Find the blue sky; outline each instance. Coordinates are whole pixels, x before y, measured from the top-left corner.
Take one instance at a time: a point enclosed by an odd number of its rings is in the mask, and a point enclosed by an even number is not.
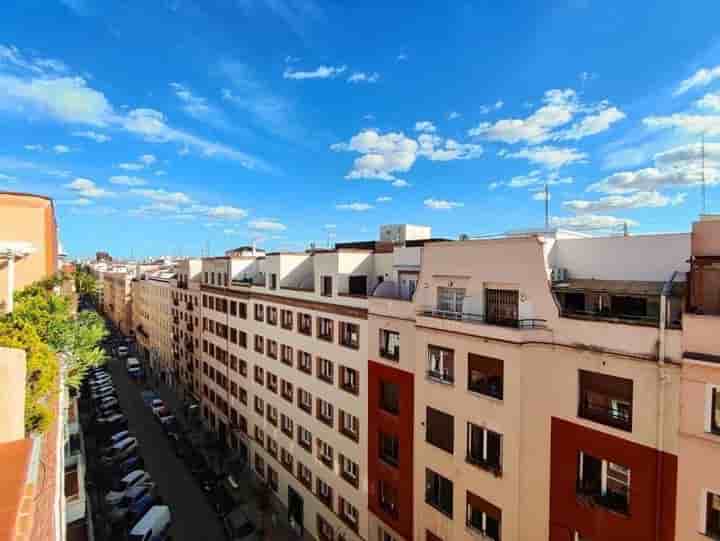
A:
[[[254,240],[267,249],[302,249],[307,243],[375,238],[379,224],[407,222],[431,225],[436,236],[491,233],[542,226],[544,216],[543,186],[549,183],[552,224],[596,231],[615,230],[627,221],[632,232],[687,231],[700,210],[700,136],[705,132],[705,176],[708,186],[708,210],[720,212],[717,184],[720,173],[720,3],[695,1],[646,3],[585,0],[505,2],[321,2],[313,0],[123,0],[15,0],[0,9],[0,190],[37,192],[55,197],[63,242],[70,255],[83,256],[104,248],[116,255],[198,254],[208,243],[213,253]]]

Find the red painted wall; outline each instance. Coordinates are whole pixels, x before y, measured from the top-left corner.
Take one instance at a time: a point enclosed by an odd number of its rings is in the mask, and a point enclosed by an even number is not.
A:
[[[675,536],[675,505],[677,474],[677,457],[640,444],[616,437],[564,420],[553,418],[551,429],[550,537],[550,541],[571,541],[574,529],[591,538],[606,541],[673,541]],[[603,507],[582,502],[576,496],[579,451],[629,467],[631,471],[630,496],[630,511],[628,516],[610,511]]]
[[[413,436],[414,414],[414,375],[394,368],[390,366],[368,360],[368,505],[372,512],[398,533],[408,540],[412,539],[413,523]],[[389,434],[397,434],[399,441],[399,462],[397,468],[387,465],[379,459],[379,434],[380,430]],[[381,480],[389,482],[397,489],[399,510],[397,519],[387,514],[378,504],[378,482]],[[391,415],[380,408],[380,380],[397,384],[399,389],[399,415]]]

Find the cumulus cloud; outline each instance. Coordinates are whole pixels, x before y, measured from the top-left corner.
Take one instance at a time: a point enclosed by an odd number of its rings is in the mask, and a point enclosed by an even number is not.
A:
[[[442,199],[428,198],[423,201],[424,207],[434,210],[450,210],[456,208],[463,207],[465,203],[459,202],[446,200]]]
[[[609,107],[599,111],[598,113],[585,116],[583,119],[573,125],[558,138],[564,140],[578,140],[588,136],[600,133],[609,129],[612,124],[626,117],[625,113],[614,107]]]
[[[124,170],[131,171],[135,171],[139,170],[144,169],[144,165],[139,163],[135,163],[126,162],[117,164],[117,167]]]
[[[43,150],[43,146],[39,144],[27,144],[29,145],[24,145],[24,148],[29,151],[39,151]]]
[[[550,200],[552,199],[552,195],[548,193],[546,195],[545,191],[538,191],[533,194],[532,199],[536,201],[541,201]]]
[[[397,179],[392,182],[392,186],[396,188],[405,188],[410,187],[410,183],[405,180],[401,179]]]
[[[70,183],[65,185],[65,187],[76,192],[80,196],[84,198],[97,198],[113,196],[115,194],[97,186],[92,180],[84,178],[77,178]]]
[[[113,184],[119,185],[134,186],[141,186],[147,184],[147,181],[144,179],[139,177],[122,175],[117,175],[109,178],[109,182]]]
[[[702,108],[720,112],[720,92],[715,93],[709,93],[705,95],[700,99],[695,102],[695,106]]]
[[[253,220],[249,222],[248,226],[251,230],[256,231],[270,231],[277,232],[286,230],[287,226],[274,219],[259,219],[257,220]]]
[[[453,111],[448,114],[448,120],[453,120],[457,119],[461,117],[461,115],[460,113],[456,111]]]
[[[376,202],[381,203],[385,203],[390,202],[392,201],[392,197],[388,196],[381,196],[376,198]]]
[[[502,100],[498,100],[498,101],[491,105],[481,105],[479,108],[479,112],[484,115],[489,113],[494,110],[498,110],[504,106],[504,102]]]
[[[163,203],[171,205],[188,204],[192,202],[191,198],[182,192],[169,192],[163,189],[132,189],[130,192],[159,203]]]
[[[489,189],[494,190],[501,186],[506,186],[510,188],[535,188],[539,186],[547,184],[549,186],[564,184],[572,184],[574,180],[570,177],[561,177],[557,171],[545,172],[536,168],[525,175],[517,175],[506,181],[497,181],[493,182],[489,185]]]
[[[60,144],[58,144],[53,146],[53,151],[57,154],[62,154],[69,153],[71,150],[68,146]]]
[[[286,79],[298,80],[315,79],[325,79],[334,78],[346,71],[347,66],[343,65],[339,66],[329,66],[321,65],[314,70],[308,71],[296,71],[288,67],[284,72],[282,76]]]
[[[638,222],[628,219],[612,216],[589,214],[576,215],[578,216],[564,217],[551,216],[550,223],[553,227],[568,228],[578,230],[600,230],[615,229],[624,225],[633,226],[637,226]]]
[[[549,169],[558,169],[566,165],[574,163],[584,163],[588,155],[574,148],[570,148],[550,146],[542,146],[540,147],[530,147],[514,152],[508,152],[503,156],[507,158],[521,158],[529,160],[532,163],[543,166]]]
[[[437,129],[431,121],[416,121],[414,128],[416,132],[435,133]]]
[[[358,202],[346,203],[334,205],[337,210],[345,210],[359,212],[363,212],[369,210],[373,208],[373,206],[367,203]]]
[[[720,79],[720,65],[713,68],[703,68],[698,70],[690,77],[682,81],[673,93],[674,96],[678,96],[683,94],[694,88],[707,86],[708,85],[717,79]]]
[[[674,128],[696,135],[704,133],[710,136],[720,135],[720,115],[706,115],[679,113],[676,113],[668,116],[651,116],[643,119],[643,123],[650,128]]]
[[[348,77],[347,81],[351,83],[375,83],[379,81],[380,76],[378,72],[367,73],[365,72],[355,72]]]
[[[72,132],[73,136],[86,138],[94,141],[98,143],[104,143],[110,141],[111,137],[105,134],[101,133],[91,130],[81,131]]]
[[[586,213],[609,212],[620,209],[657,208],[682,204],[686,198],[686,193],[680,193],[673,197],[669,197],[656,191],[647,191],[645,192],[636,192],[630,195],[612,195],[603,197],[596,201],[580,200],[572,200],[563,202],[563,206],[568,209],[578,213]]]
[[[147,166],[154,164],[157,160],[157,158],[152,154],[144,154],[139,157],[139,161],[146,165]]]
[[[425,133],[418,137],[419,146],[418,155],[425,157],[432,161],[447,161],[459,159],[471,159],[479,157],[483,151],[481,145],[469,143],[462,144],[452,139],[444,139],[438,136]]]
[[[206,214],[208,217],[222,220],[239,220],[247,217],[248,213],[245,209],[232,206],[217,206],[207,209]]]

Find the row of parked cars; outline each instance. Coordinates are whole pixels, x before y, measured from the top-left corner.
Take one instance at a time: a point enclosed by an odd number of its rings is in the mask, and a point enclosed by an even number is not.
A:
[[[111,376],[104,368],[97,368],[90,371],[85,382],[85,390],[92,404],[92,432],[96,435],[99,460],[100,474],[108,490],[104,497],[107,518],[114,530],[125,530],[130,541],[164,540],[168,538],[171,516],[169,507],[163,504],[156,485],[149,474],[144,469],[144,461],[139,452],[139,442],[129,429],[127,419],[122,411]]]

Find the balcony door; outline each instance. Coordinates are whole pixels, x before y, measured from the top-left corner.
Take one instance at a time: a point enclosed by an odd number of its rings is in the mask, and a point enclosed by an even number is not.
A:
[[[519,296],[517,290],[486,289],[486,321],[489,323],[507,325],[513,325],[517,324],[519,309]]]
[[[438,310],[443,313],[454,314],[459,315],[463,313],[463,304],[465,296],[465,289],[444,287],[438,287]]]

